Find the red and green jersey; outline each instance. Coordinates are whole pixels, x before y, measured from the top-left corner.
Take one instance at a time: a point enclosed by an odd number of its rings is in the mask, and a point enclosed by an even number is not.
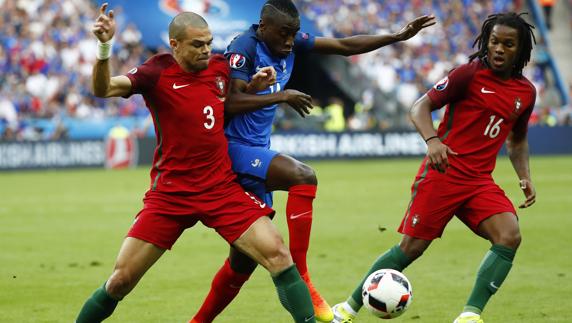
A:
[[[459,155],[448,155],[451,167],[446,171],[450,177],[464,180],[468,178],[472,180],[485,178],[489,179],[496,163],[496,157],[511,130],[520,133],[527,131],[527,124],[536,99],[536,90],[530,81],[522,76],[504,80],[495,75],[483,62],[477,59],[470,63],[462,65],[450,72],[448,76],[439,82],[427,93],[434,106],[438,108],[447,105],[444,118],[439,126],[438,134],[442,141]]]
[[[142,94],[153,117],[157,141],[151,172],[151,190],[163,192],[197,193],[206,191],[228,183],[235,179],[228,154],[228,147],[223,128],[224,122],[224,100],[229,81],[229,68],[226,59],[218,54],[210,58],[208,69],[195,73],[184,72],[171,54],[160,54],[152,57],[140,66],[131,70],[127,75],[132,84],[132,92]]]

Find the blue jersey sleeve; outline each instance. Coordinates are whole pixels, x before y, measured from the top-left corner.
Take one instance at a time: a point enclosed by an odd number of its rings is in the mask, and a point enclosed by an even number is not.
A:
[[[294,52],[299,53],[303,53],[308,52],[313,49],[315,40],[315,37],[307,33],[303,32],[297,32],[294,42]]]
[[[246,32],[233,39],[227,48],[224,55],[227,59],[231,70],[230,74],[231,78],[244,80],[245,82],[249,82],[254,67],[254,63],[256,48],[256,39],[250,32]]]

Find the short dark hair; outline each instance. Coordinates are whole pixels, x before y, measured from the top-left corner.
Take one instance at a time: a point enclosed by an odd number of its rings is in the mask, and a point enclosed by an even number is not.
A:
[[[263,6],[261,10],[260,16],[261,18],[270,17],[274,16],[279,13],[286,15],[291,18],[299,18],[299,13],[294,3],[290,0],[268,0]]]
[[[534,26],[525,21],[521,16],[529,14],[527,12],[518,14],[512,12],[508,13],[502,13],[490,15],[488,17],[483,23],[481,30],[481,32],[474,41],[473,46],[477,45],[478,51],[469,56],[470,62],[476,58],[482,59],[486,58],[488,51],[487,47],[490,35],[494,26],[497,25],[502,25],[514,28],[518,31],[519,45],[517,56],[512,74],[516,76],[522,75],[522,70],[530,60],[533,44],[536,44],[536,40],[533,32]]]
[[[207,28],[208,24],[205,19],[201,16],[193,12],[182,12],[173,18],[169,25],[169,38],[172,39],[180,40],[184,39],[186,35],[186,31],[189,26],[196,28]]]

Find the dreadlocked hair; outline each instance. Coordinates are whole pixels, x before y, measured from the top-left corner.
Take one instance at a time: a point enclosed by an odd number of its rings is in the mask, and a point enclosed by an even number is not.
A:
[[[488,50],[487,46],[492,30],[495,25],[504,25],[516,29],[518,33],[519,46],[517,55],[512,73],[513,76],[517,76],[522,75],[522,70],[530,60],[533,44],[536,44],[536,40],[533,31],[535,27],[524,20],[521,16],[529,14],[526,12],[518,14],[512,12],[508,13],[502,13],[489,15],[482,25],[481,32],[474,41],[473,46],[477,45],[478,51],[469,56],[469,62],[477,58],[484,60],[487,56]]]
[[[278,12],[286,15],[292,18],[299,18],[299,13],[296,7],[291,0],[268,0],[263,6],[261,12],[261,17],[269,15],[274,15],[278,13]]]

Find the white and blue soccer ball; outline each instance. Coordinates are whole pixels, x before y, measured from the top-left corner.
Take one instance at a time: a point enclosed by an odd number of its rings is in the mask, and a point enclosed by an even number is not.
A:
[[[374,272],[368,276],[363,285],[362,290],[363,305],[374,315],[383,319],[391,319],[399,316],[405,312],[412,302],[412,285],[404,274],[398,271],[391,269],[382,269]]]

